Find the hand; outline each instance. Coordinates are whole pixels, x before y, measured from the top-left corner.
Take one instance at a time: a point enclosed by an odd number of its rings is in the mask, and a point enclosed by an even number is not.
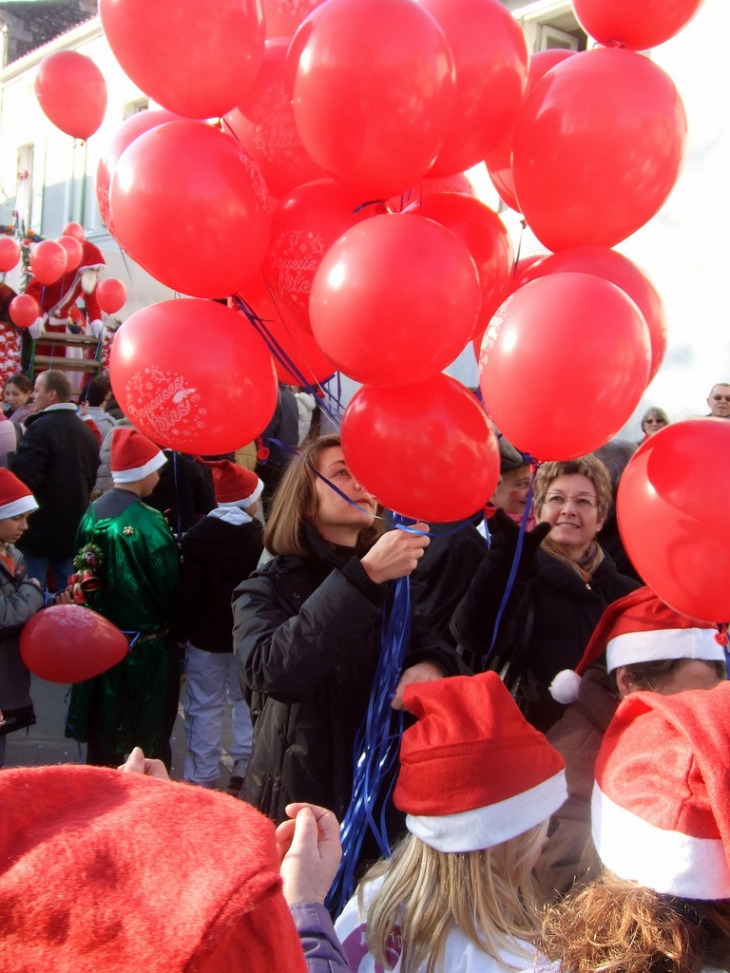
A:
[[[89,406],[88,402],[84,401],[79,403],[78,410],[78,414],[83,417],[89,415]]]
[[[287,805],[286,812],[292,820],[281,823],[276,830],[276,840],[280,861],[284,897],[289,905],[305,902],[315,902],[323,905],[337,871],[341,856],[339,825],[335,816],[331,811],[314,805],[298,803]]]
[[[383,534],[362,559],[361,563],[371,580],[378,584],[409,575],[416,567],[430,541],[426,534],[429,525],[420,522],[410,525],[412,530],[422,532],[418,533],[399,529],[395,529]]]
[[[491,550],[493,560],[498,560],[509,567],[512,563],[516,552],[520,526],[507,515],[502,509],[498,509],[489,522],[490,529],[494,530],[493,543]],[[545,522],[536,524],[533,530],[524,532],[520,564],[521,569],[532,566],[542,542],[550,531],[552,525]]]
[[[70,592],[70,589],[65,589],[65,590],[57,592],[54,597],[54,604],[73,604],[73,599]]]
[[[117,768],[123,773],[130,773],[139,774],[152,777],[163,780],[169,780],[169,775],[163,762],[158,759],[145,758],[143,751],[139,747],[135,747],[130,754],[126,762]]]
[[[31,577],[23,579],[27,582],[31,583],[37,587],[41,591],[44,589],[39,579]]]
[[[393,709],[399,710],[404,708],[402,698],[405,687],[410,684],[414,683],[437,680],[445,678],[445,673],[435,663],[429,662],[422,662],[410,667],[403,672],[395,690],[395,695],[391,703]]]

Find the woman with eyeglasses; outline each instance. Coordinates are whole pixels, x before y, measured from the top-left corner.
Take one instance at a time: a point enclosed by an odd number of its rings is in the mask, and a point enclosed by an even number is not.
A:
[[[667,414],[663,409],[656,407],[652,407],[646,411],[641,421],[641,429],[644,437],[638,442],[641,444],[654,434],[670,424],[670,421]]]
[[[534,485],[534,511],[538,526],[523,536],[521,553],[508,597],[504,599],[518,543],[518,526],[498,512],[491,521],[499,532],[452,619],[452,632],[465,654],[465,659],[476,671],[486,668],[499,670],[529,720],[543,732],[549,730],[565,709],[550,696],[548,687],[558,671],[576,666],[606,606],[639,586],[638,581],[620,574],[610,556],[604,552],[596,538],[612,505],[611,479],[603,463],[592,455],[567,461],[545,463],[539,468]]]

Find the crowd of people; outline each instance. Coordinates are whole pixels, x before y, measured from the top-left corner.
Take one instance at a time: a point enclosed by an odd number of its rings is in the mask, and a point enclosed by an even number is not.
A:
[[[276,475],[264,477],[227,457],[184,457],[159,448],[124,419],[111,417],[108,379],[94,378],[81,408],[64,373],[50,369],[30,383],[16,375],[4,391],[20,434],[0,476],[0,767],[7,734],[34,724],[29,676],[17,648],[23,625],[47,604],[76,602],[104,616],[126,634],[130,650],[120,663],[71,689],[65,733],[86,745],[86,767],[2,769],[0,840],[0,969],[203,970],[308,969],[314,973],[500,973],[511,970],[701,973],[730,969],[730,757],[726,637],[717,625],[680,616],[645,586],[623,551],[614,513],[617,483],[637,444],[615,440],[592,455],[532,468],[523,455],[500,439],[501,481],[486,507],[467,522],[434,531],[425,523],[389,530],[389,514],[351,473],[338,436],[309,428],[312,408],[281,391],[276,420],[293,444],[276,454]],[[370,812],[382,829],[355,849],[360,885],[335,922],[324,906],[340,860],[338,829],[350,807],[378,670],[395,617],[405,644],[388,695],[391,734],[406,727]],[[182,782],[171,782],[170,740],[183,674],[186,745]],[[225,711],[231,714],[230,794],[217,794]],[[21,883],[42,875],[47,889],[22,911],[12,904]],[[711,416],[730,417],[730,386],[720,383],[707,398]],[[641,422],[645,440],[670,422],[662,409],[650,409]],[[93,937],[83,919],[98,909]],[[384,841],[394,851],[379,861]]]

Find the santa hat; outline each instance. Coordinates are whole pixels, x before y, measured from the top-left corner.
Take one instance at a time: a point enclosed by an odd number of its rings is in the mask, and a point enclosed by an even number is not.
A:
[[[495,846],[543,822],[563,804],[567,797],[563,757],[549,745],[545,737],[525,720],[504,684],[494,671],[472,676],[451,678],[407,685],[403,697],[404,707],[418,717],[418,722],[403,733],[400,754],[400,770],[394,793],[395,805],[407,813],[407,829],[435,850],[446,852],[468,852]]]
[[[82,240],[82,258],[77,270],[82,271],[90,269],[96,269],[105,266],[105,260],[101,252],[97,246],[88,240]]]
[[[20,479],[7,469],[0,468],[0,520],[37,510],[38,504],[30,491]]]
[[[167,459],[154,443],[134,428],[125,426],[114,429],[112,433],[111,472],[114,483],[127,483],[139,481],[164,465]]]
[[[608,605],[595,629],[580,661],[575,669],[558,672],[550,686],[550,693],[556,701],[566,704],[575,702],[578,698],[582,674],[605,654],[608,672],[611,672],[620,666],[664,660],[689,659],[725,661],[725,651],[716,638],[718,627],[708,622],[692,619],[675,611],[662,602],[650,588],[644,586]]]
[[[264,487],[263,483],[255,473],[227,460],[205,461],[206,465],[211,467],[216,500],[219,505],[234,505],[244,509],[248,508],[254,504],[260,497]]]
[[[730,684],[726,681],[711,690],[688,691],[668,696],[647,692],[631,693],[620,705],[606,733],[597,759],[592,807],[592,829],[595,846],[604,865],[619,876],[661,893],[691,899],[712,900],[730,898],[730,722]]]
[[[0,940],[0,970],[51,970],[57,973],[126,973],[132,969],[152,973],[219,973],[220,969],[232,973],[307,973],[302,950],[282,895],[273,825],[251,806],[226,795],[180,783],[90,766],[59,765],[47,767],[7,769],[0,776],[0,805],[3,809],[0,833],[0,914],[3,918]]]

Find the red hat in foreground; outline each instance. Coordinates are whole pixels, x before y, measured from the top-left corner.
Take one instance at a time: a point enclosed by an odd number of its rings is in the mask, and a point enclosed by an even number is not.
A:
[[[161,468],[166,461],[166,457],[153,442],[132,427],[122,426],[114,429],[112,433],[111,472],[114,483],[126,483],[138,481]]]
[[[404,707],[418,717],[418,722],[404,731],[400,753],[400,770],[394,793],[395,805],[407,813],[407,829],[437,851],[464,852],[490,848],[520,834],[544,821],[566,801],[567,793],[563,759],[540,732],[527,723],[502,681],[494,671],[477,675],[411,684],[404,689]]]
[[[0,970],[28,973],[45,970],[61,973],[235,973],[306,973],[301,945],[281,892],[273,824],[247,804],[204,789],[103,768],[62,765],[50,767],[7,769],[0,774],[0,917]]]
[[[620,705],[607,731],[597,760],[592,808],[592,829],[595,846],[604,865],[617,875],[664,894],[708,901],[730,897],[730,686],[727,681],[712,689],[688,691],[668,696],[650,692],[631,693]]]
[[[215,494],[217,503],[225,505],[235,505],[244,509],[253,505],[259,498],[263,490],[264,484],[256,474],[228,460],[205,461],[212,471]]]
[[[37,510],[38,505],[31,492],[22,481],[6,468],[0,468],[0,520]]]

